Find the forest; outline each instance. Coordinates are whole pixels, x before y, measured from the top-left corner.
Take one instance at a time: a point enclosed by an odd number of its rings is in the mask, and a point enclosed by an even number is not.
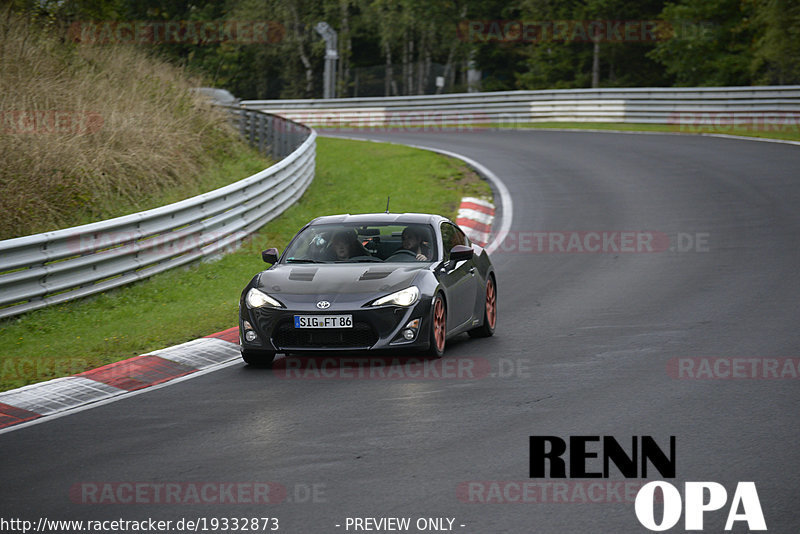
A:
[[[337,97],[354,97],[559,88],[780,85],[800,84],[800,1],[787,0],[319,0],[6,0],[3,11],[30,18],[49,32],[56,32],[68,46],[137,46],[183,67],[206,85],[224,88],[243,99],[322,98],[325,55],[325,42],[315,28],[319,22],[327,22],[337,35],[335,85]]]

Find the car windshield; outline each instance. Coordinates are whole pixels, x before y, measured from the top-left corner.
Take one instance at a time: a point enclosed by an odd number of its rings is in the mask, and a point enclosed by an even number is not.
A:
[[[436,244],[432,227],[427,224],[371,224],[367,225],[322,224],[311,226],[302,231],[291,243],[284,256],[283,263],[333,263],[408,262],[428,262],[436,258]]]

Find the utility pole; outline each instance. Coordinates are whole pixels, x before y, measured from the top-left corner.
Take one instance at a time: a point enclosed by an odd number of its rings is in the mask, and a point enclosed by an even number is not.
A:
[[[320,22],[316,24],[315,29],[322,37],[326,44],[326,49],[324,69],[323,99],[336,98],[335,76],[336,70],[336,62],[338,58],[337,33],[327,22]]]

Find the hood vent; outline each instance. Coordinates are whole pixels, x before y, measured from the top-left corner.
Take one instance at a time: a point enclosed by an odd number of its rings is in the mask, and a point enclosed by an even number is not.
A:
[[[318,269],[292,269],[288,278],[289,280],[296,281],[313,281]]]
[[[368,270],[367,270],[363,273],[359,279],[360,281],[377,280],[385,278],[390,275],[393,271]]]

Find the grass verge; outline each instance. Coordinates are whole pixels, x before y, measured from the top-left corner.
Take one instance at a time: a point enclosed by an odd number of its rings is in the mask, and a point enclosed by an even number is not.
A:
[[[141,282],[92,297],[41,310],[0,322],[0,391],[75,373],[236,326],[238,295],[251,277],[264,268],[259,251],[270,246],[284,247],[301,226],[316,216],[339,213],[380,212],[385,209],[387,195],[391,197],[391,212],[414,211],[440,213],[454,218],[462,195],[489,197],[491,188],[461,162],[429,152],[395,145],[327,138],[318,138],[316,178],[300,201],[253,236],[240,250],[212,263],[200,263],[166,272]]]

